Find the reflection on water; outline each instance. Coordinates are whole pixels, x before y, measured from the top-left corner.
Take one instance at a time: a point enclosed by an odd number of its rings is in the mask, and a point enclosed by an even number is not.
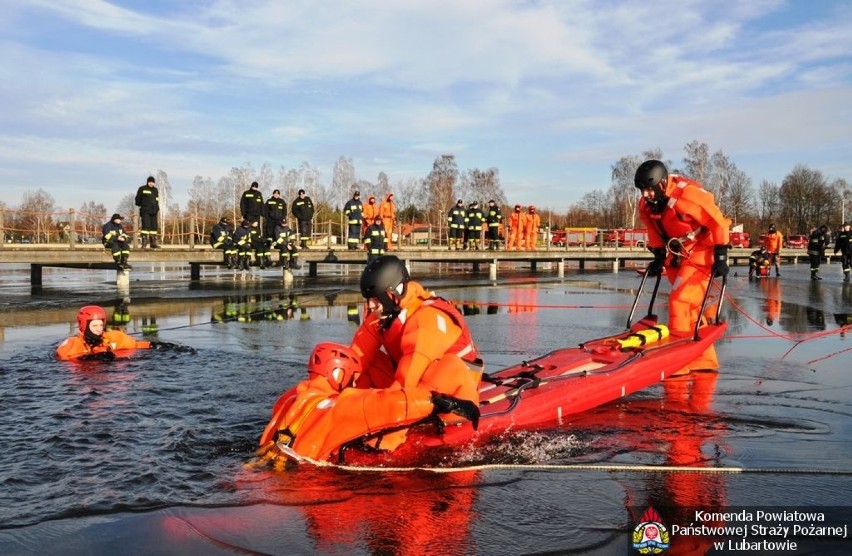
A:
[[[708,510],[761,503],[822,506],[847,504],[848,477],[793,475],[542,471],[531,468],[469,471],[448,475],[421,473],[353,473],[300,467],[282,473],[241,468],[251,458],[276,396],[304,376],[304,362],[317,340],[348,342],[359,322],[362,302],[353,283],[312,289],[134,292],[96,301],[106,306],[111,324],[135,334],[194,347],[197,353],[145,352],[126,360],[80,367],[53,360],[55,345],[74,330],[79,297],[39,299],[3,313],[0,370],[4,447],[0,459],[0,554],[19,554],[65,542],[71,552],[115,553],[122,546],[141,546],[149,553],[167,551],[210,553],[241,550],[276,553],[368,553],[474,553],[503,554],[575,550],[627,553],[635,520],[651,505],[670,524],[686,520],[692,507]],[[729,336],[716,347],[723,367],[719,373],[695,373],[579,415],[558,429],[508,434],[488,445],[455,454],[457,466],[475,463],[538,464],[571,463],[842,470],[852,458],[848,337],[842,334],[852,313],[850,289],[827,281],[813,285],[793,267],[782,280],[730,280],[726,317],[731,324]],[[639,279],[624,273],[504,285],[463,287],[450,280],[427,285],[460,306],[491,370],[622,329]],[[670,553],[694,553],[706,547],[706,537],[677,539]]]

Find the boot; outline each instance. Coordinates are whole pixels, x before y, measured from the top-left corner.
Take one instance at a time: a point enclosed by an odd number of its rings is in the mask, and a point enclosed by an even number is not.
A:
[[[288,260],[285,256],[281,256],[279,260],[279,265],[282,269],[287,270],[291,267]]]
[[[301,267],[297,260],[294,259],[289,262],[289,268],[294,269],[300,269]]]
[[[249,270],[249,257],[245,255],[240,255],[238,258],[237,269],[240,270]]]
[[[128,255],[126,254],[122,254],[120,258],[119,266],[124,270],[130,270],[132,267],[128,263]]]
[[[149,238],[148,234],[142,234],[141,237],[141,248],[145,250],[148,246],[148,242]]]
[[[124,268],[121,261],[121,255],[114,257],[114,261],[116,266],[117,271],[122,271],[125,269]]]
[[[149,239],[151,249],[159,249],[160,247],[156,242],[156,236],[152,235],[151,235]]]
[[[266,257],[262,255],[258,255],[260,256],[257,256],[258,265],[261,270],[266,268]]]
[[[307,244],[307,240],[303,239],[301,240],[300,241],[300,246],[302,249],[306,249],[308,248]]]

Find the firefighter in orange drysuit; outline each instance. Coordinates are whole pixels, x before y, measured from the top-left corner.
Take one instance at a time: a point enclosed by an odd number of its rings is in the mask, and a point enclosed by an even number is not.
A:
[[[405,264],[396,256],[384,255],[369,262],[363,271],[360,281],[361,294],[367,299],[367,314],[354,336],[351,345],[361,358],[364,372],[356,378],[356,386],[361,387],[386,388],[394,384],[409,389],[417,386],[479,403],[478,389],[483,369],[483,362],[462,316],[452,304],[426,290],[418,283],[411,280]]]
[[[712,276],[727,276],[729,271],[727,260],[729,237],[729,221],[715,204],[712,194],[703,189],[699,183],[679,175],[669,175],[666,166],[658,160],[648,160],[639,166],[635,175],[635,186],[641,190],[642,197],[638,206],[640,216],[648,231],[648,246],[655,256],[648,269],[650,275],[659,275],[666,266],[671,270],[666,273],[672,285],[669,301],[669,329],[672,336],[690,336],[698,319],[701,303]],[[711,346],[703,355],[685,367],[683,371],[718,368],[715,349]]]
[[[105,330],[106,316],[104,309],[98,306],[85,306],[79,310],[77,317],[79,334],[65,340],[56,350],[56,354],[59,359],[64,361],[75,360],[112,360],[117,356],[126,356],[130,354],[129,350],[154,348],[151,341],[138,340],[119,330]]]
[[[769,227],[763,244],[767,249],[769,257],[769,263],[775,267],[775,273],[776,277],[780,277],[780,253],[783,243],[783,234],[777,231],[774,224]]]
[[[325,461],[337,455],[341,447],[349,442],[391,427],[411,425],[432,415],[443,413],[455,413],[471,420],[475,429],[480,415],[477,404],[420,388],[400,388],[376,389],[351,387],[355,377],[361,370],[360,357],[350,347],[323,341],[316,345],[310,356],[308,364],[308,379],[296,386],[296,397],[283,416],[274,415],[269,425],[277,429],[272,441],[285,444],[298,454],[319,461]],[[272,442],[261,448],[272,449]]]
[[[524,248],[524,237],[523,232],[526,220],[526,215],[522,212],[520,204],[516,204],[513,211],[509,217],[509,237],[507,245],[507,250],[516,250]]]
[[[390,192],[384,201],[381,202],[379,206],[379,214],[382,218],[386,233],[388,242],[387,246],[389,251],[393,246],[393,230],[396,219],[396,207],[394,201],[394,195]]]
[[[525,217],[524,232],[526,249],[534,252],[537,248],[537,236],[540,225],[540,216],[536,212],[535,205],[529,205],[528,212]]]
[[[366,204],[362,208],[362,216],[363,220],[362,225],[362,237],[366,238],[366,229],[374,223],[375,217],[379,215],[378,210],[378,206],[376,203],[376,196],[370,195]]]

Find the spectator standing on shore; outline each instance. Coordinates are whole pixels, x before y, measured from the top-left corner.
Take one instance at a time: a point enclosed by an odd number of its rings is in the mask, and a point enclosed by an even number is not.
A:
[[[783,244],[783,235],[777,231],[773,223],[769,228],[763,243],[767,247],[768,259],[770,266],[774,265],[776,277],[780,277],[780,250]]]
[[[275,228],[283,223],[287,217],[287,204],[280,196],[280,190],[275,189],[270,197],[264,205],[264,232],[266,237],[271,238],[275,238]]]
[[[292,213],[297,220],[297,228],[301,249],[308,249],[307,242],[311,239],[312,227],[312,221],[314,214],[314,206],[311,199],[306,193],[304,189],[299,189],[297,198],[291,203],[291,209]]]
[[[485,215],[488,232],[487,236],[489,241],[488,250],[498,250],[500,242],[499,232],[499,228],[502,220],[502,216],[500,208],[494,199],[488,201],[488,207]]]
[[[130,251],[129,239],[122,225],[123,218],[119,213],[114,213],[109,220],[102,228],[102,242],[105,248],[110,249],[118,270],[128,270],[133,268],[127,263]]]
[[[450,209],[447,219],[448,227],[448,250],[461,250],[466,230],[466,210],[462,199],[458,199],[456,205]]]
[[[363,206],[360,197],[360,192],[356,190],[353,194],[352,198],[344,205],[344,214],[347,220],[347,250],[357,250],[361,240],[361,229],[363,217]]]
[[[393,231],[396,221],[396,207],[393,193],[389,193],[379,206],[379,213],[382,218],[386,233],[387,239],[387,249],[390,250],[393,248]]]
[[[536,213],[536,209],[534,205],[529,205],[525,220],[524,231],[524,240],[526,244],[526,249],[534,252],[537,248],[537,236],[540,225],[540,216]]]
[[[480,244],[484,217],[477,201],[474,201],[469,205],[466,217],[466,222],[465,245],[467,249],[474,250],[479,250],[481,246]]]
[[[149,246],[153,249],[160,248],[157,244],[159,201],[159,192],[156,186],[156,179],[152,176],[148,176],[146,184],[138,188],[135,198],[135,205],[139,208],[141,245],[143,249]]]
[[[842,270],[844,277],[843,282],[850,282],[850,271],[852,271],[852,236],[852,228],[849,223],[844,223],[835,241],[834,250],[834,254],[840,253]]]
[[[823,280],[819,275],[819,270],[822,259],[825,255],[825,250],[828,244],[828,228],[825,224],[812,231],[809,237],[808,248],[807,252],[809,256],[811,277],[811,280]]]
[[[250,188],[243,193],[240,200],[240,210],[243,219],[259,223],[264,209],[264,203],[262,194],[259,190],[259,183],[255,181],[251,183]]]
[[[507,250],[516,250],[524,248],[524,230],[526,219],[526,215],[522,210],[522,206],[517,203],[509,217],[509,237],[507,245]]]
[[[367,203],[363,207],[363,212],[362,219],[363,217],[362,230],[362,237],[366,239],[366,229],[373,224],[375,216],[378,216],[378,206],[376,203],[376,196],[370,195]]]

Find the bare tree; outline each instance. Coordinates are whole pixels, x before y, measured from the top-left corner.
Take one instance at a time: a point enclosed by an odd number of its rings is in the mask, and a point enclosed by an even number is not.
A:
[[[34,243],[49,243],[55,215],[54,213],[58,210],[54,198],[41,188],[34,192],[30,191],[24,192],[17,225],[24,236],[29,236]]]
[[[445,213],[453,202],[455,190],[459,175],[459,171],[454,155],[447,154],[439,156],[434,162],[432,170],[426,178],[426,187],[429,193],[426,213],[430,223],[437,223],[439,227],[439,234],[444,223]]]
[[[415,222],[423,216],[423,211],[417,208],[419,206],[424,206],[424,180],[417,178],[410,178],[404,181],[396,183],[395,187],[398,212],[398,218],[401,223],[407,220],[411,223]]]
[[[832,213],[839,204],[839,195],[827,185],[826,181],[821,172],[798,164],[784,179],[780,187],[781,209],[781,216],[784,223],[792,229],[807,231],[819,225],[829,223]]]
[[[612,183],[610,189],[610,195],[613,199],[620,218],[620,226],[628,226],[635,229],[636,224],[636,210],[640,196],[634,183],[635,171],[643,161],[639,156],[623,156],[611,166],[611,175]]]
[[[717,193],[709,182],[711,176],[712,168],[712,164],[709,153],[709,148],[706,143],[693,140],[684,147],[685,152],[683,173],[688,177],[702,184],[708,190],[715,194]]]
[[[92,201],[87,201],[81,205],[77,219],[76,230],[80,237],[87,238],[99,238],[102,226],[107,220],[108,215],[107,210],[103,204]]]

